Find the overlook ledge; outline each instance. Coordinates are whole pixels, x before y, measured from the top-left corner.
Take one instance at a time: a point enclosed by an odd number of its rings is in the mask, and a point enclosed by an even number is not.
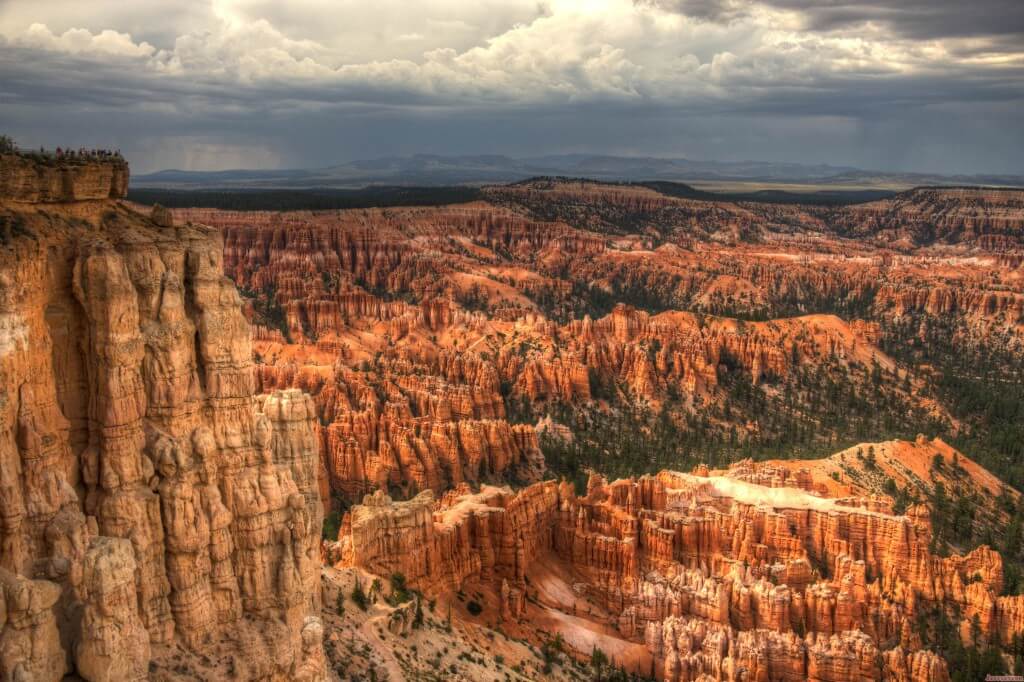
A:
[[[107,156],[91,155],[80,157],[60,157],[18,153],[2,153],[0,157],[0,200],[23,203],[59,203],[89,200],[126,198],[129,178],[129,168],[127,162],[119,156]]]

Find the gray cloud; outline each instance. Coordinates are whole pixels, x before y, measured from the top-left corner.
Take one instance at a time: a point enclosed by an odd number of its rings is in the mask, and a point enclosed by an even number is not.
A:
[[[950,3],[918,0],[892,5],[776,0],[755,4],[742,0],[608,1],[598,9],[563,0],[544,3],[498,0],[469,7],[455,0],[430,0],[416,6],[385,0],[373,6],[349,1],[304,0],[285,6],[260,0],[187,1],[172,12],[142,2],[130,9],[101,0],[90,14],[58,0],[55,9],[16,0],[0,8],[0,126],[28,144],[105,144],[126,149],[136,169],[310,166],[358,157],[425,152],[528,154],[571,151],[683,155],[727,159],[758,158],[940,171],[1024,172],[1021,127],[1013,115],[1024,100],[1024,43],[1012,40],[1024,11],[989,0],[977,4],[1006,12],[998,27],[973,9],[954,22]]]
[[[638,6],[648,6],[682,14],[686,16],[700,20],[719,22],[729,21],[748,16],[753,6],[752,0],[634,0]]]
[[[772,6],[801,12],[809,18],[812,30],[838,30],[871,22],[890,27],[901,35],[917,39],[930,39],[956,37],[1001,36],[1024,36],[1024,9],[1018,0],[900,0],[893,2],[842,0],[767,0]]]

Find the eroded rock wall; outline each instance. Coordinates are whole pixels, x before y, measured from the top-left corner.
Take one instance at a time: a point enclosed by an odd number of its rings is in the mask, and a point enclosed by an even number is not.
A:
[[[0,208],[19,222],[18,234],[0,245],[0,565],[6,605],[0,623],[0,679],[56,680],[72,670],[87,680],[141,679],[166,667],[175,649],[225,663],[241,679],[291,679],[311,650],[309,618],[319,612],[319,538],[323,511],[318,486],[319,456],[311,401],[298,390],[278,391],[256,400],[250,333],[235,286],[223,276],[219,233],[199,227],[166,228],[115,203],[103,201],[37,209],[35,204],[9,203]],[[209,669],[197,675],[216,676],[230,671]]]
[[[450,491],[438,502],[429,490],[406,502],[395,502],[381,491],[368,496],[345,517],[335,552],[343,561],[383,575],[401,571],[413,584],[435,589],[442,587],[456,588],[469,576],[497,577],[509,580],[521,587],[528,562],[551,545],[555,517],[563,491],[555,482],[549,481],[531,486],[514,495],[510,489],[487,486],[475,495],[464,485]]]

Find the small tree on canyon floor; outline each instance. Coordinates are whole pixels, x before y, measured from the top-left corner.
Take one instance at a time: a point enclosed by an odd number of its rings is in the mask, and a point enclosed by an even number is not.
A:
[[[366,595],[362,587],[361,581],[357,577],[350,596],[352,600],[361,610],[365,611],[367,610],[368,602]]]

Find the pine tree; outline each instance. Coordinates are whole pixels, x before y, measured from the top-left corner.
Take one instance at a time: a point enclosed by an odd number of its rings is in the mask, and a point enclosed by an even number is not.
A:
[[[367,596],[363,590],[361,582],[358,577],[357,577],[350,596],[352,600],[361,610],[366,611],[368,606]]]

